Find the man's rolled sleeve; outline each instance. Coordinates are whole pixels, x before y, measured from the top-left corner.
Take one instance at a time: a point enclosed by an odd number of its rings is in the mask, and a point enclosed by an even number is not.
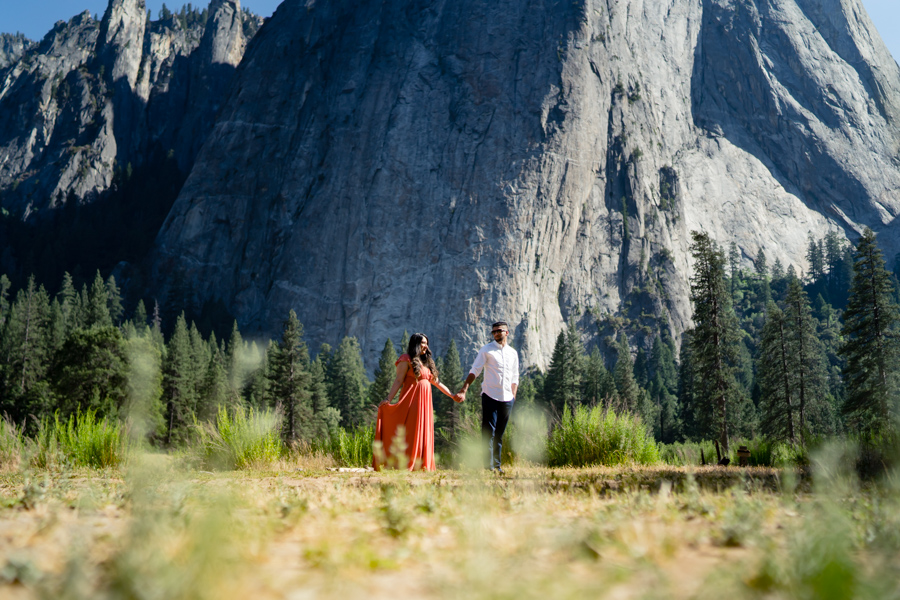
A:
[[[478,377],[481,373],[485,365],[486,359],[484,349],[481,349],[477,355],[475,360],[469,373]]]
[[[511,381],[512,384],[518,386],[519,382],[519,361],[518,356],[516,353],[513,363],[513,371]]]

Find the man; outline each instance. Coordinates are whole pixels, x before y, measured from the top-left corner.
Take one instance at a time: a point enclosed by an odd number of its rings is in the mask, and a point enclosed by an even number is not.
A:
[[[518,354],[507,342],[509,332],[507,322],[498,322],[493,324],[491,333],[494,340],[481,348],[463,385],[455,398],[458,402],[462,402],[469,387],[483,370],[485,374],[482,386],[482,437],[486,446],[487,468],[502,474],[501,461],[502,437],[508,422],[515,398],[519,381],[519,365]]]

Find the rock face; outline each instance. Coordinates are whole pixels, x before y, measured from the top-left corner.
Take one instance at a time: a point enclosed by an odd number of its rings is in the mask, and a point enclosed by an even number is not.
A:
[[[4,69],[19,59],[35,42],[28,39],[21,33],[15,34],[0,33],[0,70]]]
[[[287,311],[295,309],[312,341],[334,343],[344,335],[357,335],[369,357],[404,329],[428,332],[439,353],[452,336],[471,355],[495,319],[509,320],[524,363],[546,367],[557,335],[567,320],[575,319],[592,338],[626,325],[638,343],[649,343],[665,316],[676,334],[689,326],[690,230],[708,230],[722,245],[736,241],[746,262],[762,251],[802,270],[808,235],[836,229],[852,238],[865,224],[878,231],[889,252],[898,248],[894,220],[900,210],[898,157],[900,74],[858,0],[484,0],[371,2],[286,0],[259,33],[241,65],[226,104],[159,236],[153,261],[157,286],[164,289],[174,273],[192,284],[196,302],[220,298],[245,328],[276,336]]]
[[[86,11],[67,22],[59,22],[38,45],[9,46],[3,37],[0,70],[6,57],[15,57],[0,75],[0,192],[4,209],[24,219],[36,219],[71,200],[83,203],[93,201],[115,185],[116,177],[148,164],[155,155],[168,155],[188,171],[214,120],[222,90],[228,86],[247,43],[261,23],[260,19],[241,10],[238,0],[214,0],[207,11],[197,10],[149,22],[144,0],[111,0],[100,23]]]

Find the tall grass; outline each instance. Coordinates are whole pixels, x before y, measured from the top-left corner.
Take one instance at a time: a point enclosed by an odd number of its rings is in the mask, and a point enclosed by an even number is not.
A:
[[[0,469],[9,470],[18,468],[21,462],[25,445],[25,439],[22,430],[14,423],[5,418],[0,419]]]
[[[314,440],[308,444],[308,452],[331,455],[334,460],[341,466],[358,468],[371,466],[373,462],[373,446],[375,430],[374,425],[366,425],[347,430],[339,427],[336,432],[325,438]]]
[[[670,444],[659,443],[659,451],[661,460],[667,464],[677,466],[700,466],[705,459],[705,464],[714,465],[717,461],[715,447],[713,441],[709,440],[704,440],[700,442],[677,442]]]
[[[284,456],[286,449],[279,436],[279,420],[276,415],[269,411],[259,412],[238,407],[229,412],[225,407],[219,406],[215,423],[207,423],[195,424],[198,434],[202,464],[210,468],[229,469],[263,468],[277,461]]]
[[[738,438],[730,442],[728,453],[722,452],[723,456],[728,458],[731,466],[739,465],[737,450],[741,445],[746,445],[750,453],[748,461],[749,466],[782,467],[806,465],[809,461],[809,450],[799,445],[791,445],[758,437],[749,440]],[[716,465],[718,460],[713,440],[704,440],[699,442],[689,442],[666,444],[659,443],[659,451],[661,459],[664,463],[675,466],[700,466],[703,458],[706,465]]]
[[[591,408],[578,405],[573,413],[566,405],[561,421],[551,432],[547,450],[548,461],[551,466],[617,465],[629,463],[652,464],[659,462],[660,458],[656,442],[638,417],[627,413],[619,414],[598,406]]]
[[[129,447],[126,426],[121,422],[104,418],[98,420],[93,409],[83,413],[79,412],[62,423],[57,412],[52,419],[46,418],[40,422],[37,433],[31,443],[26,445],[32,466],[40,468],[51,468],[64,465],[99,468],[116,467],[124,463],[129,453]]]

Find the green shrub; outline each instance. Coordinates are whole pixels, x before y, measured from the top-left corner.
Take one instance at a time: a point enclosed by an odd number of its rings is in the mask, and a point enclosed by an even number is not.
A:
[[[337,432],[326,438],[314,440],[309,444],[310,452],[328,454],[340,465],[346,467],[367,467],[373,464],[373,446],[375,430],[374,425],[367,425],[348,430],[339,427]]]
[[[619,414],[598,406],[591,409],[579,405],[573,414],[566,405],[560,424],[552,430],[548,444],[548,459],[550,466],[616,465],[629,463],[644,464],[654,464],[660,460],[657,444],[638,417],[627,413]]]
[[[225,407],[219,406],[215,423],[194,424],[199,436],[202,463],[209,468],[234,469],[261,468],[282,458],[285,454],[285,448],[279,436],[279,419],[270,411],[258,412],[251,409],[247,411],[240,407],[235,408],[230,413]]]
[[[28,447],[32,465],[39,468],[51,468],[62,465],[102,468],[119,466],[126,460],[129,449],[126,428],[121,422],[105,418],[98,420],[93,410],[89,410],[83,413],[78,412],[62,423],[57,412],[52,420],[45,418],[40,422],[36,436]]]

